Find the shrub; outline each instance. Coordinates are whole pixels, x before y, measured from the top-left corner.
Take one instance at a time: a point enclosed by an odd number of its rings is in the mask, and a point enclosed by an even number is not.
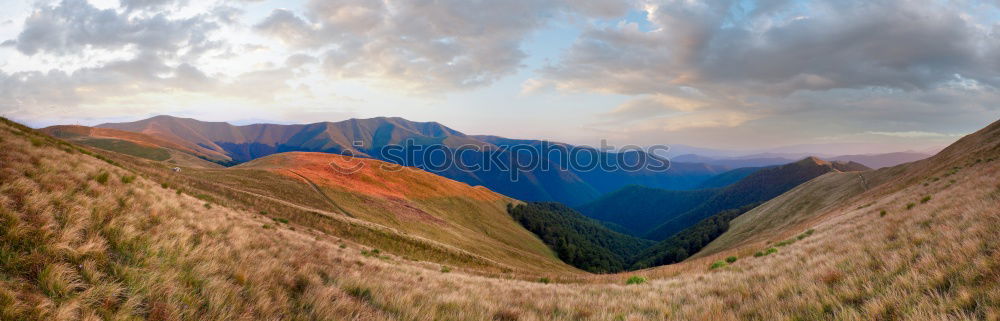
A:
[[[644,277],[640,276],[632,276],[626,280],[626,285],[641,284],[645,283],[648,280]]]
[[[726,263],[732,264],[733,263],[737,261],[737,257],[733,256],[730,256],[725,259]]]
[[[343,249],[347,247],[346,244],[341,244],[340,243],[339,248]]]
[[[168,183],[164,182],[165,183],[161,183],[161,187],[165,189],[168,189],[170,187]]]
[[[885,217],[887,215],[887,211],[883,209],[879,211],[881,212],[879,213],[880,217]]]
[[[132,175],[126,175],[121,177],[121,182],[124,184],[128,184],[132,182],[136,179],[136,176]]]
[[[108,172],[101,172],[101,173],[94,177],[94,180],[103,185],[107,183],[109,179],[110,175]]]
[[[765,255],[773,254],[778,252],[778,249],[773,247],[766,249]]]
[[[351,286],[346,289],[345,292],[355,298],[361,301],[367,302],[371,302],[373,297],[370,289],[357,286]]]
[[[913,203],[909,203],[906,205],[906,209],[909,210],[913,208],[917,204]]]
[[[722,261],[717,261],[713,263],[712,263],[709,269],[712,270],[719,268],[721,268],[727,266],[726,262]]]
[[[288,224],[289,222],[290,221],[284,218],[273,218],[274,221],[280,223]],[[376,251],[378,250],[373,250]]]
[[[549,284],[551,282],[549,278],[545,277],[542,277],[537,281],[544,284]]]
[[[443,273],[447,273],[452,271],[451,270],[450,267],[446,266],[441,266],[441,270],[439,270]]]
[[[794,239],[790,239],[788,240],[782,241],[774,245],[777,247],[781,247],[793,244],[795,241]]]
[[[927,196],[923,197],[920,201],[921,205],[922,204],[926,203],[931,200],[931,196]]]
[[[759,251],[755,253],[754,252],[754,257],[760,257],[766,255],[764,252],[760,251]]]

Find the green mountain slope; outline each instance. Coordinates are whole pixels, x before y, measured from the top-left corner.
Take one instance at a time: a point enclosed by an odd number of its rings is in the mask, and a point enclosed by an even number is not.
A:
[[[580,214],[571,208],[558,203],[528,203],[507,208],[510,215],[523,226],[540,237],[564,262],[587,271],[598,273],[618,272],[629,268],[631,257],[652,244],[652,242],[612,231],[599,223]]]
[[[739,217],[756,206],[758,204],[749,204],[737,209],[725,210],[702,220],[695,224],[658,243],[643,250],[631,260],[631,269],[642,269],[681,262],[702,250],[707,245],[728,230],[732,220]]]
[[[688,191],[680,191],[652,188],[640,186],[630,186],[606,195],[579,208],[580,212],[590,217],[598,220],[612,223],[624,227],[631,235],[638,236],[646,235],[654,228],[665,222],[698,206],[720,191],[716,189],[712,189]]]

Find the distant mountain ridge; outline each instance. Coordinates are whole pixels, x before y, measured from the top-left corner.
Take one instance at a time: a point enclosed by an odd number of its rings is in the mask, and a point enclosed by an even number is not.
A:
[[[855,162],[830,162],[814,157],[808,157],[797,162],[777,167],[757,171],[736,183],[724,188],[717,194],[699,206],[664,223],[647,234],[646,238],[656,240],[663,240],[688,227],[710,216],[722,211],[739,208],[745,205],[765,201],[775,197],[799,185],[829,172],[845,172],[870,170],[870,168]]]
[[[764,167],[787,164],[801,158],[795,154],[771,153],[761,153],[736,157],[711,157],[694,154],[685,154],[672,157],[671,160],[679,162],[700,163],[734,168],[757,167]],[[857,162],[873,169],[888,167],[921,160],[930,157],[929,153],[910,151],[897,152],[874,154],[859,154],[832,156],[826,155],[813,155],[829,161]]]
[[[736,173],[727,175],[745,175],[733,184],[718,188],[682,191],[635,187],[627,187],[580,207],[581,212],[593,218],[625,227],[634,235],[653,240],[664,240],[710,216],[722,211],[740,208],[749,204],[764,202],[789,190],[805,182],[829,172],[846,172],[871,170],[870,168],[855,162],[830,162],[814,157],[809,157],[796,162],[780,166],[754,170],[740,170]]]
[[[544,142],[539,140],[518,140],[492,136],[479,136],[467,135],[435,122],[414,122],[399,118],[384,117],[294,125],[259,124],[237,126],[222,122],[206,122],[193,119],[168,116],[158,116],[134,122],[100,124],[97,128],[108,128],[145,134],[183,146],[221,164],[232,165],[278,153],[295,151],[343,154],[372,158],[424,169],[443,176],[473,185],[481,185],[514,198],[529,201],[555,201],[574,206],[593,200],[601,195],[629,185],[638,185],[671,189],[690,189],[728,169],[722,166],[678,162],[672,163],[670,169],[662,172],[645,169],[636,171],[618,170],[559,169],[560,156],[542,155],[540,161],[548,163],[550,170],[532,169],[517,173],[519,178],[512,181],[510,172],[482,166],[488,158],[499,159],[510,168],[519,161],[525,164],[524,156],[506,152],[497,152],[503,155],[486,155],[492,151],[500,151],[502,146],[519,145],[536,146],[546,144],[560,148],[573,147],[566,144]],[[461,159],[468,167],[433,168],[430,164],[456,160],[428,151],[414,153],[413,158],[400,160],[380,154],[382,147],[405,145],[408,141],[413,143],[414,148],[438,145],[453,149],[468,146],[478,147],[480,151],[471,151],[461,154]],[[591,161],[606,161],[613,165],[620,161],[649,160],[657,156],[640,153],[615,154],[589,149],[594,152]]]

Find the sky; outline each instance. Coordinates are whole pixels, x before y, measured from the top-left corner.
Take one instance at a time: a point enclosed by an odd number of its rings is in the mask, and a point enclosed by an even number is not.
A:
[[[678,144],[730,150],[788,150],[805,148],[835,154],[922,150],[943,146],[1000,118],[1000,1],[816,0],[743,0],[737,1],[647,0],[309,0],[284,1],[240,0],[0,0],[0,115],[34,126],[132,121],[162,114],[233,123],[306,123],[393,115],[416,121],[436,121],[466,133],[562,141],[575,144]]]

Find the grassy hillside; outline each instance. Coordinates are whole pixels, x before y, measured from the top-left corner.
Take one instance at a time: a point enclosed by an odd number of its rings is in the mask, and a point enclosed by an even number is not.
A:
[[[926,188],[943,183],[947,188],[959,181],[951,177],[965,166],[975,165],[995,159],[1000,146],[1000,124],[995,123],[972,135],[965,137],[933,157],[918,161],[861,173],[830,173],[800,186],[772,200],[733,220],[730,229],[695,256],[704,256],[747,244],[757,243],[780,236],[783,231],[819,220],[823,215],[836,211],[846,211],[845,201],[854,198],[865,198],[873,201],[859,205],[856,210],[866,210],[878,212],[880,216],[890,215],[891,210],[877,207],[874,200],[881,190],[897,190],[901,186],[918,185]]]
[[[727,186],[707,200],[696,207],[661,224],[647,234],[646,238],[656,240],[663,240],[690,226],[721,211],[738,208],[750,204],[767,201],[792,189],[799,185],[829,172],[854,171],[863,171],[869,168],[857,163],[826,162],[813,156],[793,163],[757,171],[734,184]]]
[[[343,215],[395,229],[410,235],[446,244],[506,264],[533,269],[568,270],[567,266],[557,260],[554,254],[536,237],[513,220],[506,212],[507,205],[517,201],[491,191],[483,187],[474,187],[420,170],[369,159],[354,158],[333,154],[296,152],[271,155],[233,168],[215,172],[240,171],[236,176],[243,176],[250,172],[262,171],[282,177],[265,180],[259,183],[245,182],[239,185],[259,187],[261,193],[288,200],[286,195],[266,191],[273,180],[292,181],[310,190],[301,192],[316,195],[322,200],[308,202],[314,207],[325,208]],[[361,169],[355,172],[345,171],[356,166]],[[233,179],[221,179],[218,181],[233,181]],[[206,173],[212,177],[219,173]]]
[[[845,155],[828,158],[833,161],[853,161],[867,166],[874,169],[878,169],[886,167],[890,167],[902,164],[916,161],[928,158],[933,155],[915,152],[897,152],[893,153],[856,155]]]
[[[523,226],[540,237],[564,262],[587,271],[598,273],[619,272],[627,269],[631,264],[631,258],[648,246],[652,245],[651,241],[640,239],[612,231],[598,222],[584,216],[567,206],[557,203],[527,203],[508,208],[509,214]]]
[[[397,254],[429,253],[414,246],[413,252],[379,251],[352,241],[362,231],[377,232],[344,216],[317,210],[316,223],[304,218],[310,215],[261,196],[240,198],[234,190],[217,185],[211,202],[190,191],[207,182],[161,173],[157,163],[145,160],[88,156],[82,150],[5,121],[0,126],[0,252],[0,320],[259,320],[933,320],[994,320],[1000,316],[1000,248],[995,241],[1000,225],[1000,161],[1000,123],[931,159],[890,172],[867,191],[820,211],[808,222],[776,231],[766,242],[743,244],[678,264],[622,274],[602,275],[538,271],[521,274],[496,272],[489,265],[458,267],[405,258]],[[396,244],[421,244],[402,234],[392,234]],[[776,251],[756,258],[753,254],[771,247]],[[709,268],[727,256],[738,260]],[[273,215],[289,215],[289,223],[274,220]],[[270,207],[267,215],[252,203]]]
[[[729,230],[710,243],[700,252],[695,257],[711,254],[743,244],[766,240],[785,230],[798,226],[815,218],[815,216],[835,206],[841,206],[844,201],[860,194],[866,190],[865,184],[862,180],[863,176],[874,176],[870,173],[853,173],[831,172],[803,184],[780,196],[773,199],[734,219],[730,224]]]
[[[80,144],[141,158],[159,161],[165,161],[172,164],[191,167],[217,168],[222,166],[207,160],[212,160],[213,154],[200,153],[196,150],[165,140],[144,134],[112,129],[81,126],[52,126],[39,130],[43,133]]]

